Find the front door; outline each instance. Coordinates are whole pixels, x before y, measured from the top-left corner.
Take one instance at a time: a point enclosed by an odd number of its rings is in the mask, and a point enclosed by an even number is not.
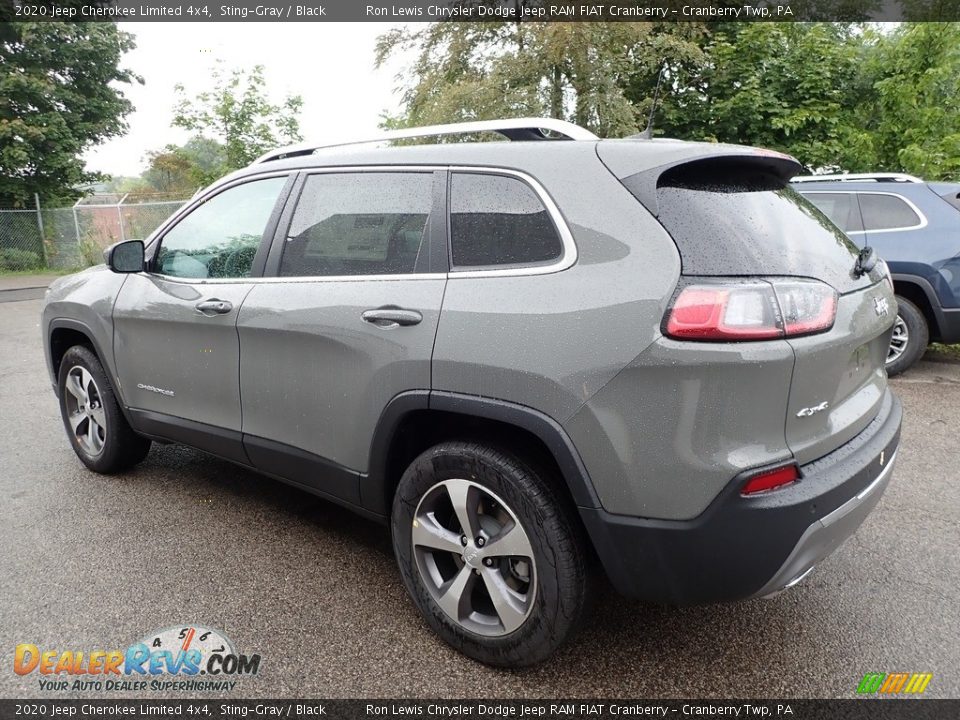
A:
[[[239,346],[236,326],[238,313],[253,285],[250,278],[268,226],[287,178],[269,177],[231,186],[201,203],[163,233],[153,251],[149,271],[129,276],[118,296],[114,309],[114,350],[120,385],[135,426],[143,432],[189,443],[227,457],[244,460],[240,443]]]
[[[261,279],[248,296],[239,316],[241,390],[245,449],[254,465],[352,503],[359,503],[358,473],[366,472],[371,441],[380,414],[391,399],[400,392],[430,388],[431,355],[446,281],[446,249],[441,247],[442,261],[430,251],[437,237],[442,245],[444,175],[426,170],[324,172],[307,175],[284,237],[272,253],[269,267],[278,277]]]

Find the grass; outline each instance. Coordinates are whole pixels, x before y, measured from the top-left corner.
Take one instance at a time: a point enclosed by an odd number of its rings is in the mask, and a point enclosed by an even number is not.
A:
[[[927,352],[932,353],[946,359],[955,360],[960,360],[960,345],[947,345],[936,343],[931,343]]]
[[[40,275],[51,275],[60,276],[70,274],[77,272],[83,268],[58,269],[41,268],[40,269],[24,270],[12,270],[0,269],[0,277],[16,277]]]

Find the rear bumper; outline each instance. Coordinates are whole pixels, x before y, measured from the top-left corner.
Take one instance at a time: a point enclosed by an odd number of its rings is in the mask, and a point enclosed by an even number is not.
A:
[[[580,508],[580,513],[611,582],[623,595],[672,604],[692,604],[730,601],[771,594],[791,585],[854,533],[879,500],[890,479],[899,441],[902,412],[899,400],[888,390],[877,417],[856,437],[827,456],[801,467],[802,479],[782,490],[747,498],[738,493],[751,472],[734,479],[700,516],[686,521],[657,520],[618,516],[597,508]]]

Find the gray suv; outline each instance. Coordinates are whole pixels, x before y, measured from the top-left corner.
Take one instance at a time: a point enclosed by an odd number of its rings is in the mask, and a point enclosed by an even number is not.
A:
[[[386,138],[496,132],[511,141],[389,146],[364,142],[334,147],[300,146],[278,150],[209,187],[143,242],[122,242],[106,251],[106,264],[56,281],[47,295],[41,323],[46,357],[69,440],[82,462],[95,472],[116,473],[145,458],[152,442],[183,443],[302,488],[390,527],[402,580],[429,627],[465,654],[492,665],[523,666],[545,659],[579,626],[602,575],[622,594],[668,604],[707,603],[771,595],[797,582],[859,527],[888,484],[899,441],[901,408],[887,386],[884,363],[897,310],[886,265],[858,247],[788,185],[800,165],[789,156],[747,147],[643,139],[601,140],[579,127],[547,118],[399,130]]]

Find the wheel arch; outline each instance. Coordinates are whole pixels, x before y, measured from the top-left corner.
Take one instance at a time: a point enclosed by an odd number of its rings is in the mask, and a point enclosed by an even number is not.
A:
[[[369,510],[383,516],[389,516],[394,493],[404,470],[417,455],[437,443],[453,439],[474,439],[485,440],[518,454],[525,460],[545,469],[562,482],[561,490],[574,506],[597,508],[600,504],[586,469],[572,442],[558,422],[532,408],[496,399],[448,392],[423,390],[401,393],[392,399],[381,414],[372,441],[367,474],[361,477],[361,502]]]
[[[929,328],[931,341],[940,338],[943,326],[941,322],[942,318],[938,299],[934,290],[930,283],[923,278],[912,275],[894,273],[892,276],[895,294],[905,298],[917,306],[926,320]]]
[[[67,318],[56,318],[50,322],[48,330],[47,347],[51,373],[54,380],[54,390],[58,398],[60,394],[59,385],[57,381],[61,362],[64,355],[71,346],[80,345],[88,347],[97,357],[108,379],[119,402],[120,409],[129,423],[130,417],[122,395],[122,391],[112,369],[112,364],[97,340],[94,332],[83,322]]]

